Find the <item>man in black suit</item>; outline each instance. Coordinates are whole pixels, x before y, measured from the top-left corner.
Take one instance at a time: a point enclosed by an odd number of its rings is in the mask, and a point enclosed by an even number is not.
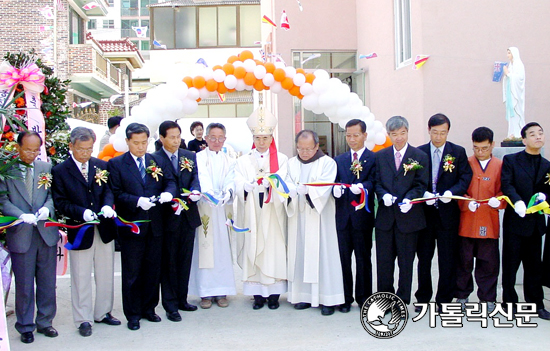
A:
[[[453,201],[449,198],[442,197],[438,200],[430,200],[424,205],[427,227],[419,235],[417,246],[418,266],[418,289],[415,295],[419,303],[429,303],[433,295],[431,270],[434,253],[437,242],[439,276],[437,292],[435,301],[439,304],[452,302],[456,286],[456,269],[458,249],[458,235],[460,216],[460,211],[457,201]],[[439,113],[429,118],[428,125],[428,130],[431,142],[418,147],[429,156],[427,172],[429,179],[428,190],[424,193],[424,197],[433,197],[437,194],[444,196],[463,195],[467,192],[472,176],[472,171],[464,148],[448,141],[447,138],[451,123],[448,117],[443,114]],[[416,306],[415,311],[420,312],[421,308]]]
[[[161,267],[162,236],[164,225],[162,213],[162,206],[156,206],[155,201],[158,197],[160,204],[170,202],[176,193],[176,185],[172,172],[168,171],[171,165],[158,157],[146,153],[149,135],[149,130],[144,124],[132,123],[126,129],[126,140],[130,151],[110,160],[108,165],[110,185],[115,198],[116,210],[119,216],[128,221],[150,220],[140,225],[140,234],[133,234],[128,226],[119,228],[119,234],[121,249],[123,310],[128,322],[128,329],[137,331],[140,327],[139,321],[142,317],[152,322],[160,322],[161,318],[155,313],[155,308],[158,303]]]
[[[394,292],[394,273],[396,256],[399,267],[399,278],[397,294],[406,304],[410,304],[413,269],[413,264],[419,231],[426,227],[423,206],[410,204],[412,199],[422,197],[428,185],[428,158],[424,152],[408,144],[408,122],[404,117],[394,116],[387,121],[386,127],[393,146],[381,150],[375,154],[375,190],[379,203],[378,211],[375,222],[375,228],[377,264],[377,287],[379,292]]]
[[[344,284],[345,303],[339,306],[339,310],[344,313],[349,312],[350,307],[354,300],[353,293],[353,279],[351,263],[353,253],[355,254],[356,270],[355,293],[355,299],[360,307],[372,293],[372,265],[371,261],[372,235],[374,223],[374,188],[375,160],[373,152],[365,148],[364,144],[367,137],[365,122],[358,119],[353,119],[346,123],[346,141],[351,150],[334,158],[337,164],[337,176],[335,182],[343,183],[352,185],[346,192],[345,187],[334,186],[333,194],[336,199],[336,224],[339,248],[343,274]],[[364,209],[356,210],[351,201],[360,201],[361,188],[365,189],[368,199]]]
[[[96,136],[93,130],[83,127],[77,127],[71,131],[69,147],[72,154],[68,159],[53,168],[52,173],[53,179],[52,190],[55,207],[64,215],[68,217],[67,224],[76,225],[98,218],[97,214],[101,213],[99,225],[90,227],[79,235],[80,229],[68,229],[68,241],[72,247],[69,255],[71,274],[71,291],[73,320],[81,335],[85,337],[91,335],[94,321],[111,325],[121,325],[120,321],[111,315],[114,297],[114,244],[113,240],[116,235],[116,227],[113,218],[116,214],[113,209],[114,197],[107,183],[107,162],[91,157]],[[92,299],[92,269],[93,269],[96,289],[95,308]]]
[[[544,144],[544,133],[542,128],[537,122],[530,122],[522,128],[521,135],[525,150],[514,154],[504,156],[501,179],[501,187],[504,194],[509,197],[514,206],[508,206],[505,211],[503,222],[502,282],[504,303],[518,303],[518,296],[515,289],[517,270],[523,262],[524,274],[523,288],[525,301],[536,304],[539,318],[550,320],[550,313],[544,307],[543,299],[544,295],[541,279],[542,271],[541,257],[542,245],[542,236],[546,231],[544,214],[534,213],[526,215],[526,204],[531,205],[531,198],[537,203],[546,200],[550,193],[550,185],[547,178],[550,174],[550,162],[541,156],[540,151]]]
[[[179,148],[180,142],[181,129],[177,123],[172,121],[165,121],[159,127],[159,131],[162,148],[153,155],[171,165],[165,172],[171,172],[176,180],[178,192],[184,188],[191,191],[187,202],[188,210],[177,209],[177,204],[172,205],[176,208],[176,216],[171,208],[164,209],[166,227],[164,231],[161,282],[162,304],[167,314],[168,319],[175,322],[182,321],[177,308],[186,311],[195,311],[198,307],[188,303],[187,299],[189,279],[195,234],[195,230],[201,223],[196,202],[200,199],[200,188],[195,153],[190,151]]]

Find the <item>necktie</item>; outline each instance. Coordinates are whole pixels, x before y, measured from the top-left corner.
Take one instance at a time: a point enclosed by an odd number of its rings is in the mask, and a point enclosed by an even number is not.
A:
[[[355,151],[353,154],[353,161],[357,161],[358,159],[358,155]]]
[[[440,165],[441,160],[440,151],[439,149],[435,149],[432,162],[432,190],[435,194],[438,177],[438,173]]]
[[[81,166],[81,172],[83,176],[86,181],[88,180],[88,174],[86,162],[85,164],[84,162]]]
[[[143,159],[144,158],[140,157],[138,159],[139,166],[139,170],[142,180],[145,181],[146,172],[145,169]]]
[[[401,156],[400,152],[396,152],[395,155],[395,162],[396,170],[398,171],[401,164]]]
[[[32,199],[33,193],[33,174],[32,167],[30,167],[26,169],[25,184],[26,189],[31,199]]]
[[[172,155],[170,158],[171,161],[175,171],[177,172],[178,171],[178,167],[177,158],[175,155]]]

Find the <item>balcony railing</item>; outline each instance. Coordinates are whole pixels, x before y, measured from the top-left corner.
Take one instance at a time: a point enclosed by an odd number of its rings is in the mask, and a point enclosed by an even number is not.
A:
[[[139,8],[122,8],[121,11],[121,15],[124,16],[139,16]]]
[[[86,75],[93,74],[98,80],[103,82],[103,84],[111,86],[111,89],[122,90],[122,84],[121,73],[116,67],[103,57],[103,53],[94,46],[87,44],[79,44],[75,45],[69,45],[69,53],[74,57],[79,57],[79,60],[69,60],[69,74],[73,75],[86,74]]]

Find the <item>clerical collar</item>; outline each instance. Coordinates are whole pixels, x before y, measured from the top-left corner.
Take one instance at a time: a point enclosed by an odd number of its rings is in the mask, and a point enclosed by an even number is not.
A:
[[[316,152],[313,157],[305,161],[301,159],[299,155],[297,155],[298,160],[303,164],[308,164],[313,162],[326,155],[319,149]]]
[[[267,149],[264,153],[260,153],[256,148],[254,149],[253,150],[254,155],[255,153],[256,158],[268,158],[269,156],[269,149]]]

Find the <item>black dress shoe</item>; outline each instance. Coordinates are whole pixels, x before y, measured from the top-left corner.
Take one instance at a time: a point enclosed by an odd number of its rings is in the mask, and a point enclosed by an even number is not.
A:
[[[87,322],[82,322],[84,323],[81,323],[78,329],[81,336],[86,337],[91,336],[92,334],[92,328],[91,324]]]
[[[334,314],[335,310],[334,306],[325,306],[323,305],[321,309],[321,314],[325,316],[331,315]]]
[[[268,308],[274,310],[274,309],[278,309],[280,305],[279,304],[279,296],[281,295],[276,294],[272,294],[274,295],[271,295],[267,298]]]
[[[169,320],[173,322],[178,322],[182,321],[182,318],[179,312],[175,311],[173,312],[167,312],[167,315],[166,313],[168,320]]]
[[[38,327],[37,332],[45,335],[45,336],[53,338],[58,336],[58,333],[56,329],[51,326],[43,328],[39,328]]]
[[[345,303],[340,305],[339,304],[338,310],[343,313],[348,313],[350,311],[351,305],[352,304]]]
[[[186,302],[187,303],[181,304],[178,307],[179,310],[188,311],[196,311],[198,306],[190,304]]]
[[[254,298],[253,309],[256,310],[263,308],[266,301],[266,300],[267,299],[260,295],[254,295]]]
[[[311,307],[311,305],[310,303],[306,303],[300,302],[302,303],[298,303],[294,305],[294,307],[295,309],[300,310],[307,309]]]
[[[550,320],[550,312],[543,308],[537,310],[537,315],[538,313],[539,318],[547,320]]]
[[[34,341],[34,337],[33,332],[25,332],[21,334],[21,342],[28,344],[33,342]]]
[[[152,314],[147,314],[142,317],[146,318],[148,321],[153,322],[161,322],[161,317],[154,313],[150,313]]]
[[[113,326],[117,325],[121,325],[121,321],[114,317],[109,313],[107,313],[104,318],[100,321],[96,321],[96,323],[103,323],[109,325],[113,325]]]
[[[138,321],[128,321],[127,325],[129,330],[135,330],[133,331],[140,329],[140,322]]]

